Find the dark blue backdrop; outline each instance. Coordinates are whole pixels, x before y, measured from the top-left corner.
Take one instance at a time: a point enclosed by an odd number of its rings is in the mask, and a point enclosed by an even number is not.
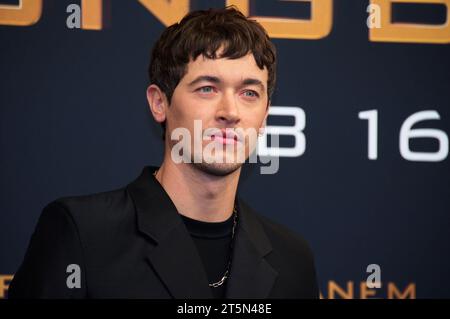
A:
[[[362,297],[360,283],[367,279],[366,266],[373,263],[381,266],[382,288],[373,290],[378,298],[393,297],[396,289],[408,297],[450,297],[450,173],[448,157],[436,162],[410,161],[403,158],[399,149],[400,127],[411,114],[426,110],[436,110],[441,120],[422,121],[413,127],[438,129],[450,134],[450,45],[444,44],[371,42],[368,38],[366,0],[334,0],[332,32],[326,37],[316,40],[273,39],[278,51],[278,82],[272,105],[302,108],[306,116],[306,150],[302,156],[281,158],[279,173],[272,175],[260,175],[258,167],[246,166],[238,189],[243,197],[261,213],[301,233],[310,243],[315,254],[321,290],[324,297]],[[159,126],[154,123],[149,113],[145,93],[150,49],[165,26],[137,1],[112,1],[110,8],[110,26],[100,31],[70,29],[66,27],[66,7],[74,1],[45,1],[41,19],[30,27],[0,26],[0,191],[0,288],[16,270],[21,261],[38,217],[45,204],[61,196],[85,194],[122,187],[137,176],[144,165],[159,165],[163,154]],[[253,14],[291,17],[308,17],[308,6],[274,1],[252,1]],[[378,109],[378,158],[371,161],[367,156],[368,121],[357,118],[360,111]],[[398,18],[430,22],[442,20],[442,10],[423,10],[418,6],[396,12]],[[409,147],[414,151],[434,152],[440,147],[435,138],[412,139]],[[224,5],[224,1],[191,1],[191,10]],[[292,125],[292,121],[273,117],[268,124]],[[292,140],[286,139],[284,143],[292,146]]]

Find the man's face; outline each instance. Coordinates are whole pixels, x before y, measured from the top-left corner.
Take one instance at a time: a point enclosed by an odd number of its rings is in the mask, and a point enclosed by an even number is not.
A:
[[[226,175],[238,169],[253,151],[256,145],[259,129],[264,126],[268,111],[268,101],[267,90],[268,72],[265,67],[262,71],[257,65],[252,53],[243,57],[238,59],[219,58],[214,60],[206,58],[201,55],[194,61],[190,61],[187,67],[187,72],[175,89],[172,97],[171,104],[166,110],[166,124],[168,135],[166,139],[166,147],[172,148],[178,141],[171,141],[171,132],[177,128],[186,128],[191,134],[191,152],[187,155],[196,167],[210,174],[221,176]],[[194,130],[194,120],[200,120],[201,129]],[[201,148],[194,144],[194,137],[201,141]],[[222,134],[219,130],[225,130],[225,135]]]

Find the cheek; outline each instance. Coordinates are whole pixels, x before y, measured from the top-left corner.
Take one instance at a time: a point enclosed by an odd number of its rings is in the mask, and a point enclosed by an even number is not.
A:
[[[214,114],[210,114],[213,109],[210,105],[206,105],[193,99],[177,97],[177,99],[173,99],[172,103],[167,114],[168,122],[171,123],[170,128],[173,129],[177,127],[182,127],[191,130],[193,129],[195,120],[200,120],[203,127],[207,125],[208,119]]]
[[[253,128],[258,129],[263,123],[266,114],[266,110],[265,108],[263,109],[257,109],[259,110],[252,109],[241,113],[242,124],[246,123],[245,124],[245,126],[249,128]]]

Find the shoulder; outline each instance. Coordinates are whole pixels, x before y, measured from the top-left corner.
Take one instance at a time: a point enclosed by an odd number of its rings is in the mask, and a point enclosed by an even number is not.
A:
[[[309,256],[312,258],[313,253],[311,248],[308,242],[301,234],[287,226],[268,217],[260,213],[245,203],[244,204],[251,213],[259,222],[268,238],[273,246],[284,251],[290,251],[293,253],[300,254],[304,256]]]
[[[274,265],[290,273],[315,278],[315,267],[314,254],[308,242],[301,234],[282,224],[267,217],[246,205],[248,210],[259,223],[273,250],[267,255],[267,259]]]
[[[85,231],[97,232],[104,228],[105,230],[116,224],[123,223],[126,219],[130,217],[129,213],[133,206],[127,194],[126,188],[120,188],[114,190],[84,195],[60,197],[47,204],[42,213],[41,218],[53,220],[60,218],[64,214],[66,219],[70,219],[76,228]]]
[[[282,224],[262,215],[259,215],[259,219],[274,249],[277,251],[283,252],[285,256],[289,256],[291,257],[290,261],[298,261],[302,263],[313,263],[314,255],[310,245],[306,239],[301,234]]]
[[[276,269],[279,275],[278,280],[280,288],[274,292],[274,296],[282,297],[309,298],[318,298],[318,286],[315,266],[314,255],[307,240],[300,234],[288,227],[265,216],[250,208],[249,210],[260,224],[265,235],[270,243],[272,250],[267,254],[266,258],[270,265]]]
[[[59,206],[75,214],[78,214],[80,210],[86,211],[94,214],[95,213],[104,210],[116,207],[122,205],[126,202],[127,198],[126,189],[124,188],[120,188],[114,190],[83,195],[71,196],[66,196],[58,198],[48,204],[48,206]]]

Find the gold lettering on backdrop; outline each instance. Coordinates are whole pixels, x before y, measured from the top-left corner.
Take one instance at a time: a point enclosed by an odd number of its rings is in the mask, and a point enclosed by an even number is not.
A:
[[[91,30],[99,30],[103,29],[103,0],[81,0],[81,17],[82,29]]]
[[[6,291],[8,290],[9,286],[9,282],[12,280],[13,276],[14,275],[0,275],[0,299],[6,298],[5,297]]]
[[[28,26],[32,25],[38,22],[41,16],[42,12],[42,0],[20,0],[18,5],[12,5],[0,4],[0,25]]]
[[[381,292],[385,293],[383,298],[392,299],[416,299],[416,283],[410,283],[402,290],[399,289],[396,284],[392,282],[388,282],[387,285],[382,284],[382,287],[386,286],[388,290],[383,290],[380,288],[369,288],[366,282],[359,282],[359,295],[355,288],[355,282],[351,281],[346,282],[346,287],[340,285],[331,279],[328,283],[326,294],[328,295],[319,294],[321,299],[362,299],[377,298],[377,294],[381,296]]]
[[[329,281],[328,286],[328,298],[331,299],[337,299],[336,294],[340,297],[338,298],[347,299],[353,299],[354,297],[354,286],[353,281],[348,281],[347,284],[347,289],[345,290],[338,285],[335,281]]]
[[[276,38],[299,39],[320,39],[325,37],[331,32],[333,11],[332,0],[297,0],[295,1],[310,2],[311,4],[311,19],[305,19],[283,18],[276,17],[250,16],[250,17],[258,21],[267,31],[270,37]],[[249,0],[227,0],[226,5],[236,5],[246,16],[250,15]]]
[[[189,12],[189,0],[179,0],[175,1],[159,0],[139,0],[140,3],[158,19],[162,23],[166,26],[168,26],[181,20],[183,16]]]
[[[370,299],[370,297],[374,297],[376,294],[377,289],[370,288],[367,286],[367,282],[361,282],[360,285],[360,299]]]
[[[371,4],[380,8],[381,16],[381,28],[369,28],[369,40],[376,42],[433,43],[450,44],[450,0],[370,0]],[[311,2],[311,19],[300,19],[276,17],[250,16],[250,9],[249,0],[226,0],[227,5],[235,5],[245,14],[261,23],[266,29],[272,38],[300,39],[321,39],[327,36],[331,32],[333,20],[333,0],[292,0],[296,1]],[[393,3],[413,3],[442,5],[446,6],[446,22],[441,25],[413,23],[392,23],[392,7]],[[14,5],[0,4],[0,25],[29,26],[38,22],[41,18],[43,4],[43,0],[19,0],[19,4]],[[139,0],[140,3],[160,21],[167,26],[179,21],[183,16],[189,12],[189,0],[168,1],[164,0]],[[82,20],[82,29],[91,30],[100,30],[104,28],[103,0],[81,0]]]
[[[413,283],[408,284],[408,286],[404,289],[403,293],[399,290],[395,284],[395,283],[390,282],[389,284],[388,282],[387,298],[390,299],[416,299],[416,285]]]
[[[400,42],[423,43],[439,43],[443,44],[450,43],[450,0],[371,0],[371,4],[375,4],[379,6],[381,10],[381,28],[373,28],[369,29],[369,41],[386,42]],[[419,3],[426,4],[438,4],[446,6],[446,23],[439,25],[412,23],[392,23],[392,3],[406,3],[415,4]]]
[[[377,292],[381,289],[372,289],[367,287],[366,282],[360,282],[360,293],[359,298],[355,293],[354,288],[356,284],[352,281],[348,281],[345,288],[342,287],[334,281],[330,280],[328,283],[327,292],[327,297],[320,293],[320,299],[356,299],[354,298],[367,299],[370,297],[375,297]],[[393,282],[388,282],[386,295],[387,299],[416,299],[416,283],[410,283],[402,290]],[[10,283],[13,278],[13,275],[0,275],[0,299],[5,298]]]

